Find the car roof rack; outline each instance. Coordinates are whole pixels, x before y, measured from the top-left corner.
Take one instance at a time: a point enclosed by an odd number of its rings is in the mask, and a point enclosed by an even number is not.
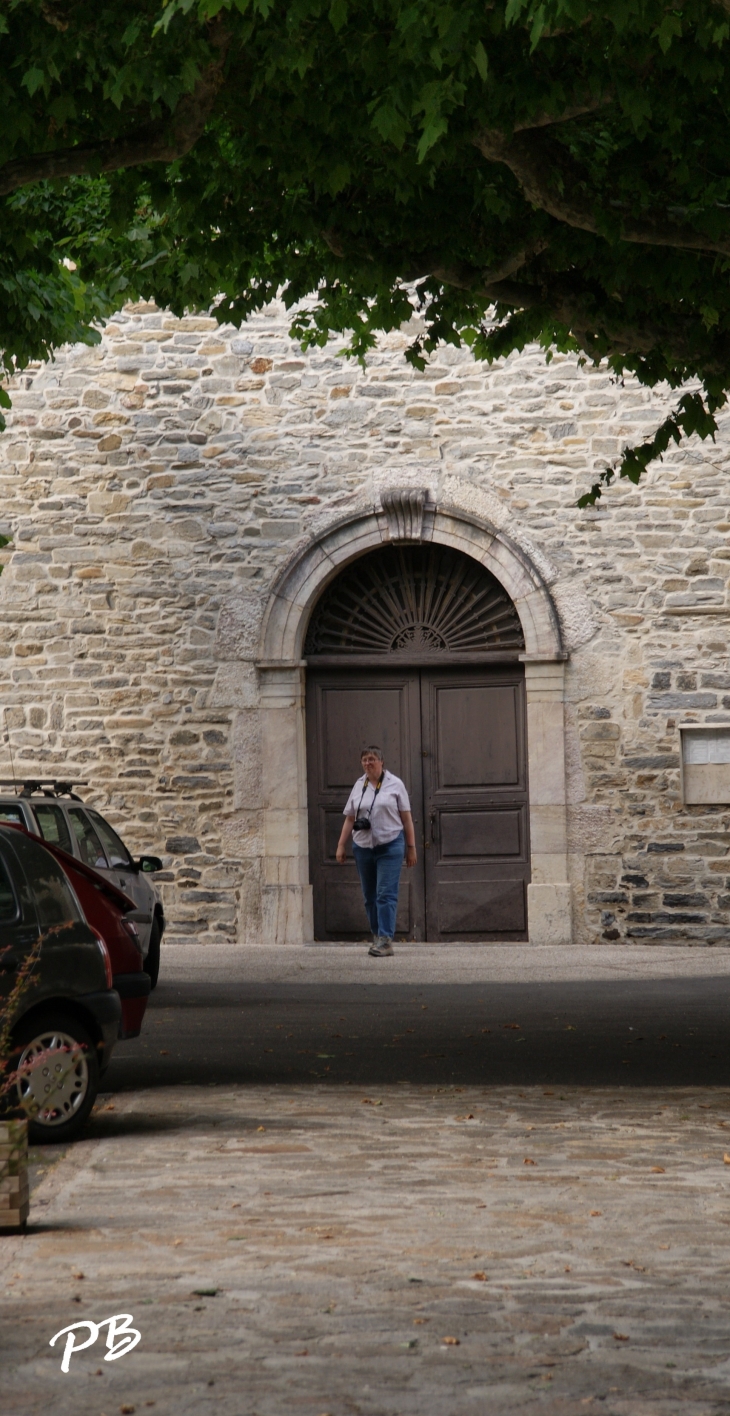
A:
[[[44,778],[34,778],[19,782],[15,779],[0,779],[0,788],[12,787],[16,795],[25,798],[39,793],[47,797],[67,796],[74,800],[82,800],[73,790],[73,786],[87,786],[89,782],[72,780],[72,781]]]

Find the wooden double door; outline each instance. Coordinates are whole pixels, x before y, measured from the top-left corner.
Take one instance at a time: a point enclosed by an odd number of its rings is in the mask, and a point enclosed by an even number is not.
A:
[[[311,669],[308,675],[307,726],[310,859],[314,899],[315,938],[323,940],[364,939],[368,928],[354,859],[338,867],[335,856],[345,804],[358,773],[361,747],[375,742],[383,748],[387,767],[404,780],[412,803],[419,865],[402,871],[395,937],[426,941],[517,941],[527,938],[526,887],[529,880],[528,803],[523,672],[520,665],[493,668]]]

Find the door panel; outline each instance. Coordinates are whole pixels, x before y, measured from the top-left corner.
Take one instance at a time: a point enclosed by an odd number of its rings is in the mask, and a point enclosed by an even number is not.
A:
[[[407,748],[403,719],[403,683],[374,686],[371,694],[368,683],[357,687],[346,680],[344,684],[322,684],[320,700],[324,731],[322,742],[323,784],[328,790],[345,791],[345,802],[359,771],[359,753],[364,746],[375,743],[381,746],[392,771],[401,777]]]
[[[335,868],[346,878],[341,879],[328,878],[325,882],[325,928],[328,932],[326,936],[340,939],[352,936],[359,939],[370,935],[364,909],[362,893],[356,870],[347,866]],[[411,879],[402,878],[400,883],[396,925],[396,933],[410,937],[412,930],[411,895]]]
[[[428,828],[424,846],[428,940],[516,940],[526,938],[526,888],[529,877],[529,857],[523,673],[520,669],[422,671],[421,689],[424,810]]]
[[[452,687],[440,686],[437,691],[436,726],[438,741],[436,758],[439,788],[470,788],[510,785],[515,787],[519,782],[518,719],[515,700],[519,685],[464,684]]]
[[[404,780],[411,800],[418,839],[422,838],[423,824],[420,749],[419,671],[310,671],[307,686],[307,726],[310,868],[314,892],[315,939],[366,939],[370,934],[351,848],[345,866],[336,865],[335,852],[343,821],[343,810],[360,768],[360,751],[371,742],[382,746],[388,767]],[[423,870],[417,869],[402,876],[397,921],[397,934],[419,939],[425,938],[425,903]]]
[[[522,880],[473,882],[441,881],[438,895],[439,936],[461,939],[476,935],[483,936],[485,921],[489,921],[490,933],[503,937],[526,928],[525,893]]]
[[[439,813],[441,859],[481,857],[512,857],[521,858],[524,835],[523,817],[526,808],[518,809],[471,811],[444,811]]]

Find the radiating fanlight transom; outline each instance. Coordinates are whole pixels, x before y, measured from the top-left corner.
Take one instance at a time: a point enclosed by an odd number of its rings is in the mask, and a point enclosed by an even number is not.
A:
[[[305,643],[305,655],[383,655],[405,657],[416,655],[466,654],[525,649],[522,628],[513,603],[497,579],[479,563],[452,548],[433,544],[381,547],[348,566],[327,589],[314,610]]]

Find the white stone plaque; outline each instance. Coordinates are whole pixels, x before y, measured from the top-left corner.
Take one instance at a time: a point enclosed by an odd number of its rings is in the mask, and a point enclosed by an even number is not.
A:
[[[683,799],[686,804],[730,804],[730,724],[727,728],[714,725],[710,727],[685,727],[681,729],[682,757]]]

